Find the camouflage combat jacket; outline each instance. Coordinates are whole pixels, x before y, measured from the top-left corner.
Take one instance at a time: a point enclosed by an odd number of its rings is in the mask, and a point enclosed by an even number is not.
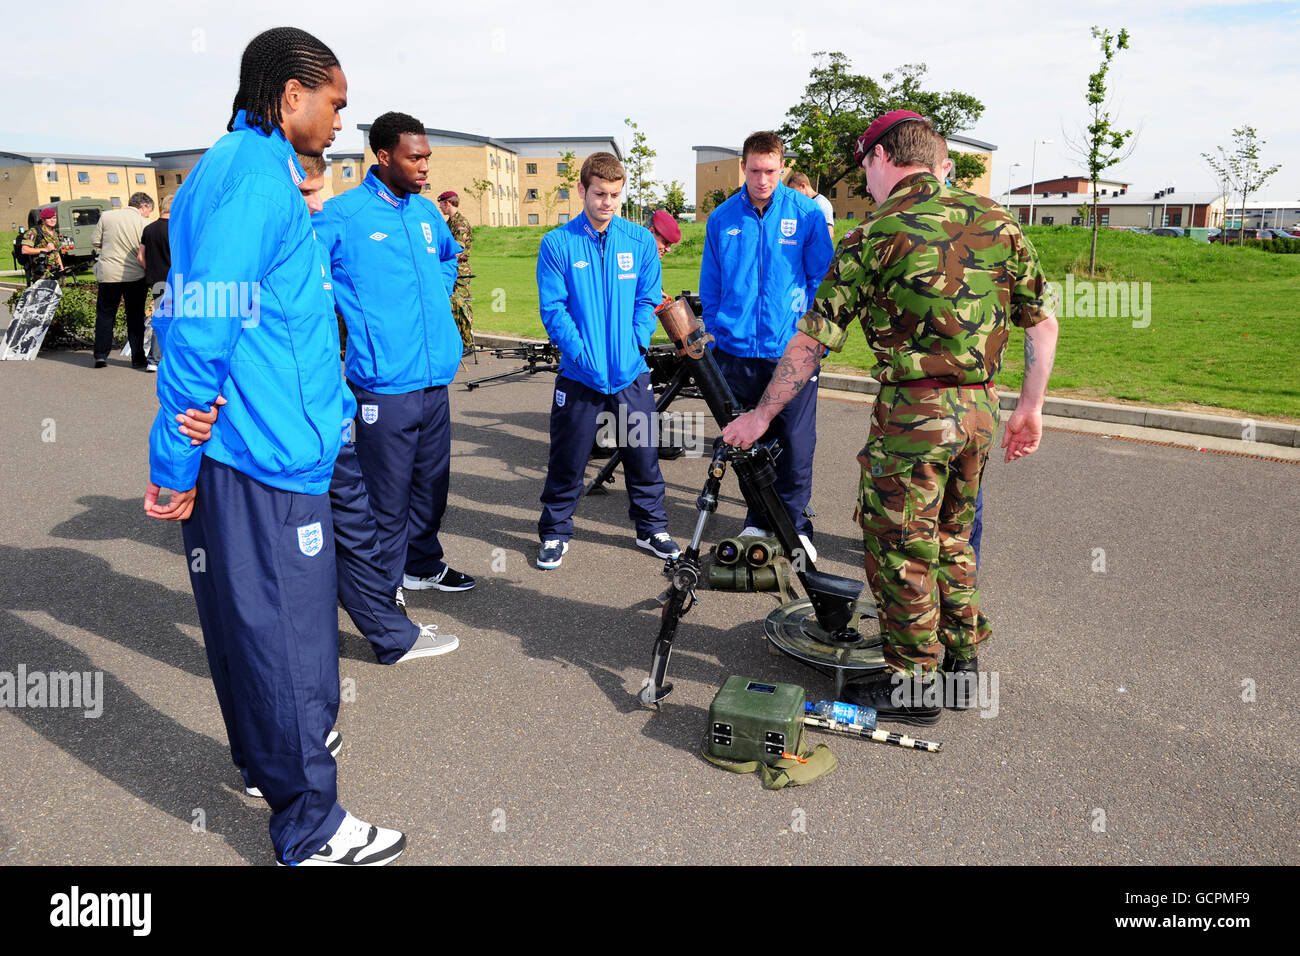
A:
[[[30,257],[32,279],[44,278],[58,269],[59,258],[57,252],[43,252]],[[39,248],[52,241],[57,249],[60,244],[60,237],[58,231],[49,231],[41,227],[32,227],[25,231],[22,236],[21,243],[31,248]]]
[[[469,254],[472,241],[472,229],[466,218],[457,211],[452,213],[447,220],[447,224],[453,237],[463,250],[457,257],[458,283],[467,280],[470,275]]]
[[[877,360],[872,375],[883,384],[933,378],[951,385],[980,383],[991,379],[999,369],[1011,322],[1022,327],[1032,326],[1055,314],[1050,289],[1031,245],[1008,213],[990,199],[942,185],[928,172],[904,176],[874,214],[841,240],[830,271],[818,289],[814,304],[800,321],[798,328],[833,351],[842,349],[850,322],[859,320]]]

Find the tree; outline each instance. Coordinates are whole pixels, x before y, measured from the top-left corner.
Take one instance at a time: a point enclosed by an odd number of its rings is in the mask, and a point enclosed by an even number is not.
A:
[[[1239,235],[1239,245],[1244,245],[1245,229],[1244,225],[1246,204],[1250,195],[1256,193],[1281,167],[1279,163],[1264,170],[1259,163],[1259,152],[1265,141],[1260,140],[1254,127],[1246,125],[1233,130],[1234,147],[1231,153],[1226,152],[1222,146],[1217,147],[1219,157],[1206,153],[1201,154],[1221,182],[1241,195],[1241,219]]]
[[[794,156],[796,167],[810,176],[817,192],[825,194],[854,171],[852,156],[856,140],[876,116],[893,109],[910,109],[930,118],[939,133],[946,136],[971,127],[983,113],[983,104],[973,96],[955,91],[940,93],[922,88],[926,68],[925,64],[906,64],[882,75],[880,82],[852,72],[850,59],[841,52],[814,52],[814,65],[801,100],[787,111],[784,125],[778,131]],[[971,182],[983,172],[983,161],[969,154],[953,154],[959,182]],[[847,186],[859,194],[865,187],[853,179]]]
[[[649,145],[646,137],[635,122],[628,118],[624,121],[633,133],[632,146],[627,152],[624,164],[628,172],[627,195],[624,209],[634,214],[625,217],[639,224],[642,220],[644,207],[653,199],[655,183],[652,178],[653,170],[653,160],[657,154]]]
[[[483,207],[483,199],[486,193],[493,188],[493,182],[482,178],[473,180],[471,184],[465,191],[470,195],[478,199],[480,203],[480,225],[486,225],[488,220]]]
[[[574,151],[570,150],[562,154],[559,164],[564,167],[564,172],[560,174],[559,182],[540,196],[544,211],[543,225],[548,224],[551,213],[562,200],[566,203],[566,208],[571,214],[571,196],[579,177],[579,168],[576,164],[576,157]]]
[[[686,207],[685,186],[680,181],[674,180],[665,187],[662,202],[665,209],[675,218],[682,214]]]
[[[1098,211],[1100,174],[1105,170],[1132,155],[1135,143],[1132,130],[1120,130],[1112,123],[1107,103],[1106,77],[1116,52],[1129,48],[1129,35],[1124,28],[1114,38],[1109,31],[1093,26],[1091,35],[1101,41],[1102,61],[1097,71],[1090,74],[1086,96],[1090,115],[1083,140],[1065,137],[1071,149],[1086,164],[1092,184],[1091,235],[1089,275],[1095,275],[1097,234],[1100,226]]]

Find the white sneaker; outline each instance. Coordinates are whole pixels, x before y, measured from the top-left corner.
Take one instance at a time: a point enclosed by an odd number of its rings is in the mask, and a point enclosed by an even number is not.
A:
[[[756,537],[763,538],[772,537],[771,533],[756,526],[746,526],[737,537]]]
[[[437,624],[420,625],[420,632],[415,642],[408,651],[393,663],[401,663],[419,658],[441,655],[455,650],[460,645],[457,637],[453,635],[440,635],[436,633],[437,629]]]
[[[339,828],[326,844],[312,856],[293,865],[304,866],[381,866],[392,862],[405,849],[406,837],[399,831],[382,828],[364,822],[347,813]]]

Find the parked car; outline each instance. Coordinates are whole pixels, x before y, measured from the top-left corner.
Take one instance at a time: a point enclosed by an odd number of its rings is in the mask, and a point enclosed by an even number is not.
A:
[[[1218,235],[1211,237],[1211,242],[1234,243],[1241,239],[1243,230],[1239,229],[1229,229],[1221,231]],[[1244,239],[1256,239],[1265,238],[1260,234],[1270,231],[1258,229],[1248,228],[1244,230]]]
[[[1185,233],[1183,229],[1179,227],[1158,227],[1151,230],[1151,235],[1166,237],[1184,237]]]

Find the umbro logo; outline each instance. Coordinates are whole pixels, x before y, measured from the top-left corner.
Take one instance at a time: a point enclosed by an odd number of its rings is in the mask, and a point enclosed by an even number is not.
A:
[[[590,264],[585,261],[578,261],[574,263],[574,268],[580,269],[585,268]]]
[[[377,241],[381,241],[386,238],[387,238],[387,234],[380,232],[376,232],[371,234],[368,238]]]
[[[741,230],[738,228],[733,228],[728,230],[726,234],[733,237],[739,234]]]

